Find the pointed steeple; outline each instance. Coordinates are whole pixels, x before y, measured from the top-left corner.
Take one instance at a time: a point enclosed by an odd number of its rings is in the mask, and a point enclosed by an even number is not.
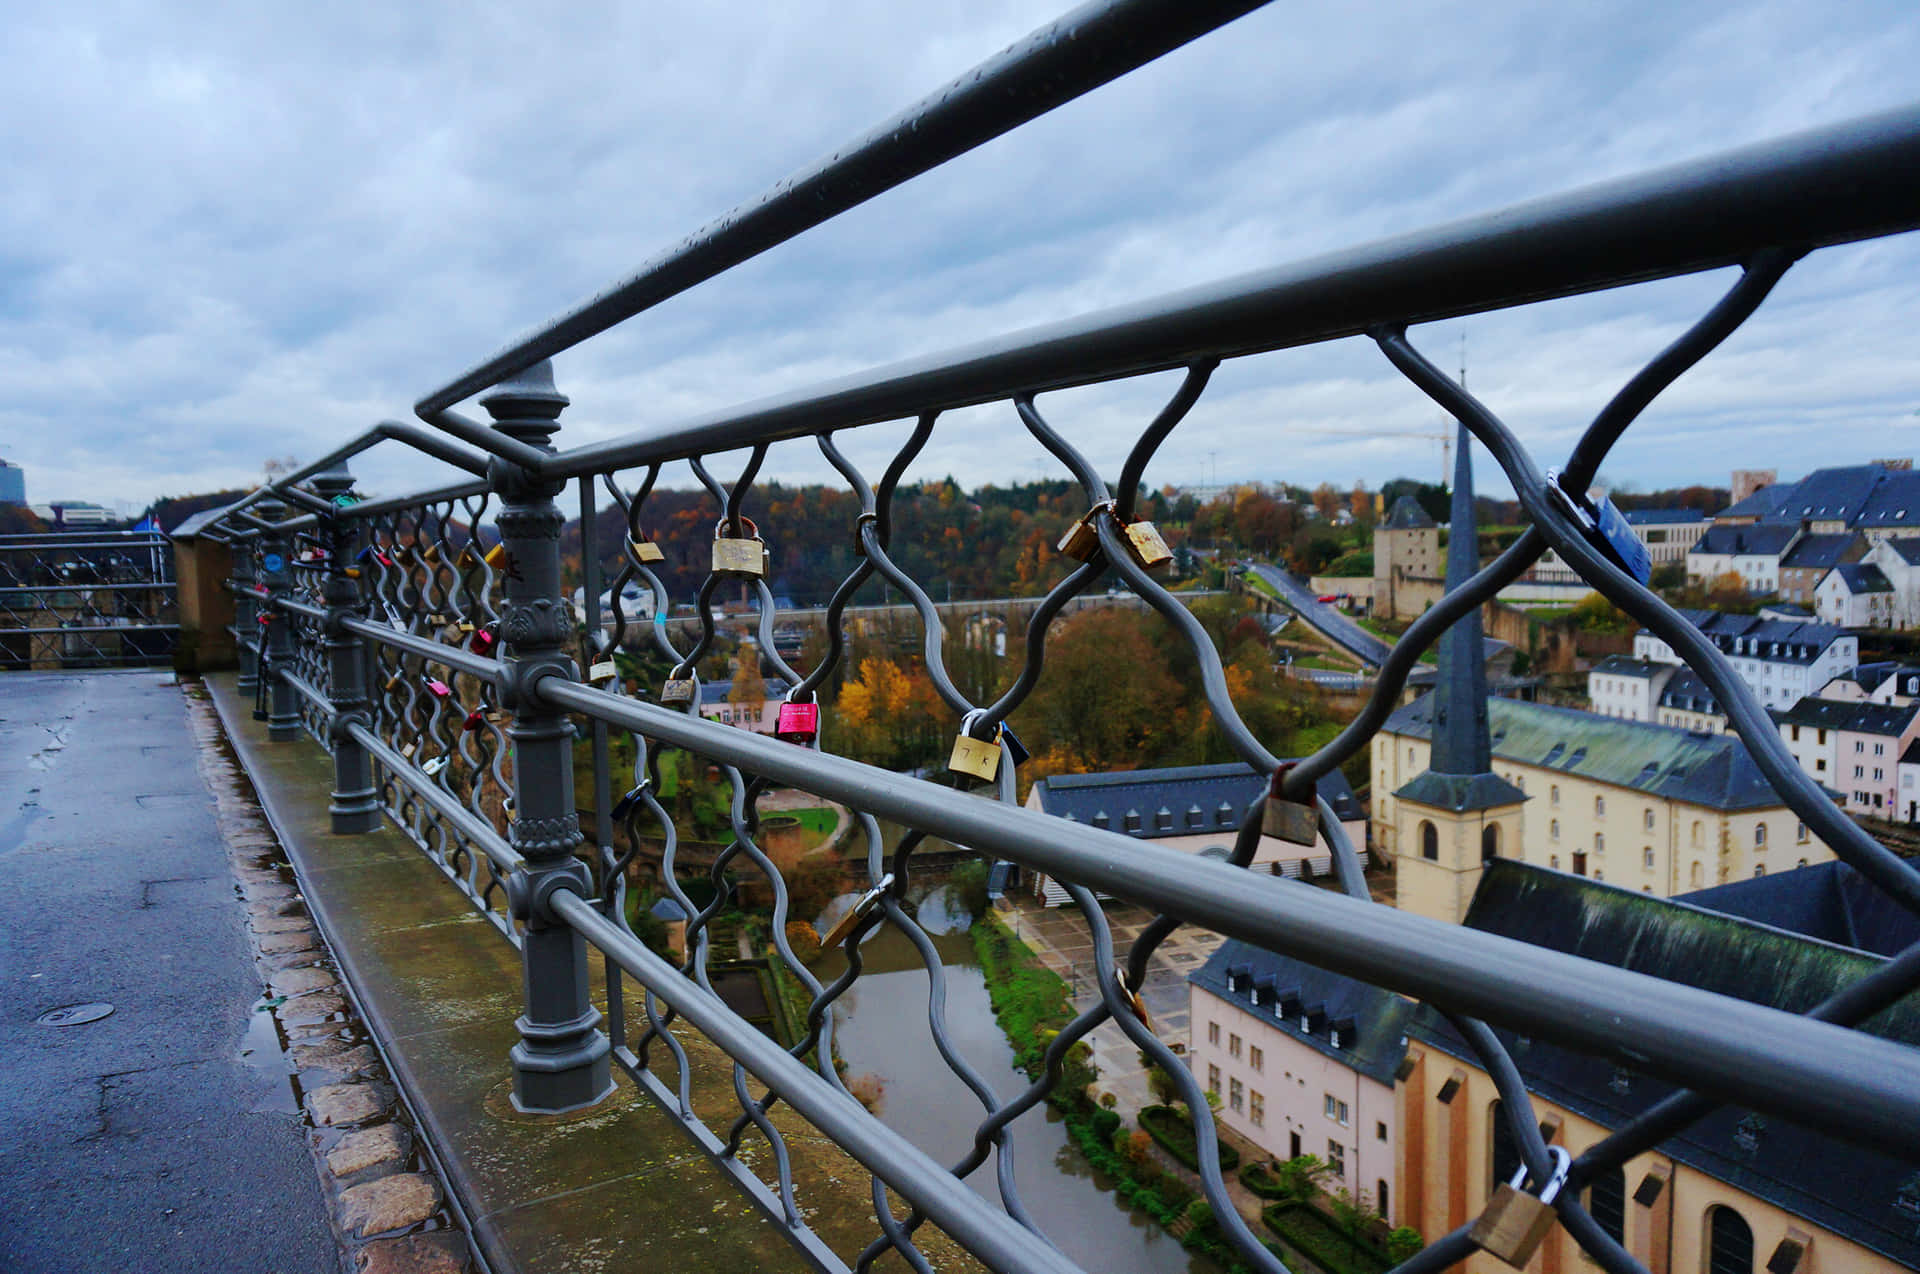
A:
[[[1434,694],[1433,748],[1430,768],[1439,774],[1478,775],[1491,770],[1491,752],[1486,705],[1489,693],[1485,669],[1484,628],[1480,609],[1476,607],[1442,634],[1438,650],[1438,673]],[[1458,428],[1445,584],[1448,593],[1463,586],[1479,569],[1471,461],[1471,436],[1463,423]]]

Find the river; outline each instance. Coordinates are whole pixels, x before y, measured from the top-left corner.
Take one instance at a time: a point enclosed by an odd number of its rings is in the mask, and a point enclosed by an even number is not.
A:
[[[837,1005],[836,1038],[850,1075],[873,1074],[885,1084],[880,1118],[936,1160],[952,1166],[970,1150],[973,1130],[985,1115],[976,1097],[948,1070],[927,1029],[928,976],[912,943],[892,926],[883,924],[862,946],[865,971]],[[1058,1115],[1043,1104],[1012,1124],[1015,1181],[1025,1206],[1064,1253],[1088,1270],[1109,1274],[1218,1274],[1213,1262],[1190,1254],[1145,1214],[1132,1210],[1110,1191],[1111,1179],[1094,1172],[1068,1138]],[[1013,1053],[994,1017],[966,927],[967,915],[948,911],[944,887],[924,899],[919,912],[947,969],[946,1022],[951,1043],[1002,1101],[1019,1094],[1029,1081],[1013,1067]],[[988,1161],[967,1178],[977,1192],[998,1202],[994,1162]],[[835,953],[815,970],[825,983],[844,970],[844,957]],[[827,924],[853,901],[851,895],[837,901],[823,919]]]

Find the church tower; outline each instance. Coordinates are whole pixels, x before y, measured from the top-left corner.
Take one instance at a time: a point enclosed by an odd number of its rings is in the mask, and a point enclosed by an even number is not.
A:
[[[1458,924],[1480,880],[1483,862],[1500,855],[1517,856],[1524,792],[1492,772],[1483,622],[1478,606],[1449,628],[1439,641],[1436,687],[1424,702],[1431,726],[1429,768],[1394,793],[1398,906],[1405,910]],[[1446,578],[1448,592],[1462,586],[1479,568],[1468,430],[1461,424],[1457,445]]]

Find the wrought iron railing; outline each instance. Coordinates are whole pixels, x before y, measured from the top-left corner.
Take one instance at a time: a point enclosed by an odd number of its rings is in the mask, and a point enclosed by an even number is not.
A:
[[[172,659],[179,631],[172,544],[161,532],[93,530],[0,535],[0,670],[87,668],[169,663]]]
[[[1283,1268],[1240,1220],[1215,1163],[1216,1130],[1199,1084],[1130,1008],[1152,952],[1180,924],[1200,925],[1392,989],[1444,1011],[1499,1085],[1513,1141],[1536,1181],[1553,1167],[1513,1061],[1486,1023],[1617,1061],[1687,1088],[1579,1155],[1553,1208],[1581,1247],[1610,1272],[1642,1268],[1582,1207],[1581,1185],[1730,1102],[1812,1125],[1857,1145],[1905,1155],[1920,1119],[1920,1055],[1850,1028],[1920,985],[1918,947],[1800,1017],[1403,913],[1369,902],[1356,851],[1321,805],[1344,894],[1248,873],[1264,804],[1246,810],[1229,862],[1208,861],[1014,806],[1014,759],[998,729],[1043,677],[1049,621],[1106,575],[1126,581],[1192,649],[1204,702],[1237,756],[1270,775],[1281,762],[1240,720],[1212,641],[1143,563],[1129,537],[1142,478],[1221,360],[1358,334],[1487,446],[1532,522],[1518,542],[1417,620],[1385,661],[1364,710],[1337,738],[1281,775],[1279,796],[1298,803],[1382,726],[1419,654],[1550,547],[1609,599],[1667,641],[1705,679],[1776,791],[1816,836],[1908,908],[1920,909],[1920,874],[1848,820],[1795,765],[1762,708],[1713,646],[1587,540],[1503,420],[1417,352],[1408,324],[1715,268],[1740,269],[1723,300],[1619,390],[1561,466],[1570,489],[1583,489],[1620,435],[1656,396],[1736,329],[1802,254],[1920,226],[1920,109],[1895,112],[867,372],[602,444],[556,449],[564,407],[545,360],[793,235],[1233,18],[1252,5],[1127,1],[1080,9],[419,401],[420,426],[388,422],[228,508],[200,534],[234,544],[242,673],[277,739],[309,731],[333,749],[337,831],[393,820],[524,956],[529,1000],[514,1064],[518,1103],[554,1111],[598,1101],[615,1065],[660,1104],[820,1269],[862,1268],[888,1248],[924,1270],[913,1236],[930,1221],[998,1270],[1069,1270],[998,1156],[1001,1208],[953,1181],[985,1166],[1017,1117],[1049,1096],[1072,1046],[1109,1021],[1174,1078],[1190,1111],[1206,1198],[1241,1259],[1258,1270]],[[952,1049],[937,1006],[929,1025],[962,1099],[980,1104],[976,1145],[959,1164],[936,1164],[852,1100],[832,1065],[832,1005],[859,976],[858,936],[880,924],[911,936],[938,984],[941,964],[901,901],[929,836],[1065,881],[1091,939],[1100,999],[1052,1042],[1046,1074],[1014,1100],[999,1099]],[[952,409],[1001,403],[1083,489],[1092,541],[1084,561],[1066,560],[1032,620],[1017,680],[993,703],[973,702],[949,675],[933,601],[891,556],[898,481]],[[702,719],[689,686],[636,695],[594,668],[614,646],[651,641],[687,682],[715,636],[716,589],[737,580],[759,597],[759,655],[804,704],[847,652],[840,619],[860,585],[879,578],[922,617],[924,664],[953,721],[999,760],[992,780],[920,781],[831,754],[821,741],[767,738]],[[779,555],[780,526],[754,514],[754,483],[776,442],[808,438],[859,495],[858,560],[828,607],[829,651],[803,676],[775,652],[778,611],[751,540]],[[758,801],[776,783],[848,805],[863,832],[873,907],[854,926],[847,975],[824,987],[786,942],[787,882],[758,843]],[[619,610],[602,623],[595,485],[603,486],[628,526],[612,596],[638,582],[663,616],[672,604],[646,537],[648,499],[666,467],[680,463],[711,493],[722,552],[693,599],[701,630],[688,644]],[[765,879],[779,958],[811,998],[805,1039],[785,1050],[724,1006],[709,977],[709,934],[731,870]],[[863,1253],[833,1253],[805,1223],[770,1104],[786,1102],[874,1173],[876,1236]],[[1185,371],[1179,390],[1140,431],[1112,487],[1035,404],[1039,392],[1162,370]],[[731,792],[730,843],[699,873],[722,888],[702,907],[683,888],[676,829],[651,781],[666,749],[684,749],[720,767]],[[685,963],[664,960],[635,937],[622,900],[630,849],[646,837],[662,846],[662,883],[691,918]],[[417,448],[465,473],[454,485],[401,498],[353,500],[345,461],[390,441]],[[691,1103],[683,1030],[702,1032],[735,1058],[738,1108],[709,1123]],[[561,493],[577,486],[587,614],[570,615],[560,577]],[[917,423],[877,482],[848,458],[847,431],[903,418]],[[1127,949],[1117,949],[1095,891],[1137,900],[1159,915]],[[594,799],[583,847],[572,773],[576,725],[592,739]],[[1464,1226],[1401,1265],[1406,1272],[1442,1269],[1473,1251]],[[587,998],[587,947],[610,966],[604,1012]],[[738,1153],[749,1136],[772,1147],[774,1169],[763,1178]],[[634,740],[631,775],[611,772],[609,733]],[[644,1018],[627,1020],[624,978],[644,987]],[[746,454],[730,485],[714,475],[728,451]],[[488,424],[451,410],[478,393]]]

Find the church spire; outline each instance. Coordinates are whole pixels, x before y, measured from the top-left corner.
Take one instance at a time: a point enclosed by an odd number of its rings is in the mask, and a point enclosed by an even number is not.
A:
[[[1430,768],[1440,774],[1472,776],[1492,770],[1487,707],[1489,692],[1485,670],[1484,628],[1480,608],[1476,606],[1442,635],[1438,650],[1438,673],[1434,694],[1433,747]],[[1464,424],[1458,426],[1445,583],[1448,593],[1463,586],[1479,569],[1471,461],[1471,437]]]

